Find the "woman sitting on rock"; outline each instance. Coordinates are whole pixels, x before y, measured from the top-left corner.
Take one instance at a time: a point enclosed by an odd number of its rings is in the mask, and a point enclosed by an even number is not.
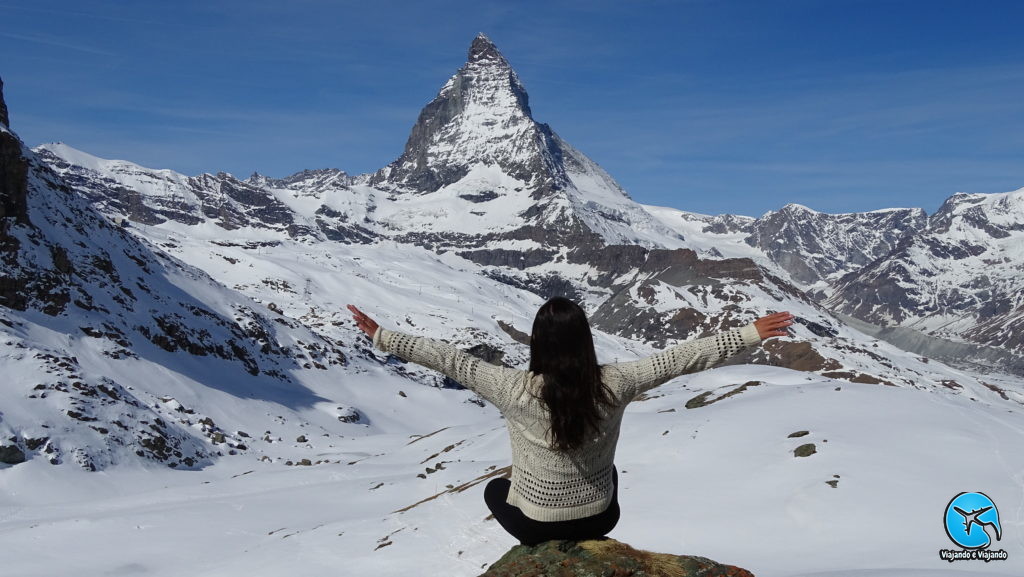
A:
[[[577,540],[600,538],[612,530],[619,518],[617,471],[613,464],[624,408],[640,394],[683,374],[703,370],[771,336],[785,336],[794,316],[785,311],[765,316],[746,326],[683,343],[639,361],[598,365],[586,312],[570,300],[558,296],[545,303],[535,317],[530,341],[531,359],[527,372],[489,364],[444,342],[383,329],[354,305],[348,305],[359,329],[372,338],[375,348],[442,373],[493,403],[506,419],[512,447],[511,479],[492,479],[485,488],[485,503],[503,528],[527,546],[554,539]]]

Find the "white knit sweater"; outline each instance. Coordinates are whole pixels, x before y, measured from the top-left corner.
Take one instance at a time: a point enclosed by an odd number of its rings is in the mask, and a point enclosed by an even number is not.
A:
[[[529,518],[541,521],[561,521],[583,518],[603,512],[610,504],[613,493],[612,469],[621,422],[626,405],[642,393],[683,374],[703,370],[761,341],[755,326],[751,325],[683,343],[639,361],[610,364],[601,366],[601,378],[615,396],[615,407],[602,409],[601,431],[580,448],[565,453],[550,446],[548,409],[539,395],[543,377],[530,372],[490,364],[441,341],[380,329],[374,335],[374,347],[443,373],[495,405],[506,419],[512,450],[511,486],[506,502],[519,508]]]

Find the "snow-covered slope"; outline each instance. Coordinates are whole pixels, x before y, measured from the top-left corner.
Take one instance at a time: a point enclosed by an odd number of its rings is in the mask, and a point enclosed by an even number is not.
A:
[[[317,404],[319,396],[294,378],[311,359],[323,371],[345,364],[345,356],[335,343],[221,285],[200,270],[171,257],[102,217],[18,140],[6,127],[0,127],[4,153],[0,161],[5,180],[5,204],[18,209],[3,220],[0,239],[4,248],[0,265],[0,352],[4,374],[0,442],[13,456],[8,461],[38,458],[54,463],[75,462],[91,471],[138,457],[184,468],[208,465],[214,455],[247,450],[246,444],[214,405],[195,407],[201,389],[213,389],[209,396],[238,396],[275,403],[286,399],[297,406]]]
[[[616,459],[619,471],[622,518],[610,537],[655,551],[700,555],[747,568],[757,575],[784,577],[834,577],[1017,576],[1024,556],[1024,467],[1024,431],[1020,411],[996,403],[896,387],[840,383],[775,367],[725,367],[669,383],[627,409]],[[46,464],[28,463],[0,473],[0,526],[6,549],[5,570],[20,576],[135,574],[169,577],[185,574],[201,577],[360,575],[441,575],[476,577],[517,542],[489,518],[482,496],[487,480],[501,474],[511,458],[503,422],[495,415],[468,421],[455,404],[401,410],[415,432],[334,439],[316,450],[317,467],[285,467],[244,457],[227,458],[205,470],[187,475],[121,468],[101,478],[69,469],[56,476]],[[948,501],[962,491],[984,491],[998,505],[1003,536],[992,548],[1008,551],[1008,561],[947,563],[937,550],[952,547],[940,520]],[[753,380],[743,393],[688,410],[687,403],[705,392],[717,399]],[[795,450],[813,444],[815,454],[796,458]]]

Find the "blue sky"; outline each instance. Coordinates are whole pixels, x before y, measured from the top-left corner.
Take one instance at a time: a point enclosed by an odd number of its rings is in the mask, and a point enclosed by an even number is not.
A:
[[[529,93],[534,116],[608,170],[637,201],[699,212],[757,215],[793,202],[832,213],[914,206],[933,212],[953,192],[1002,192],[1024,187],[1024,43],[1020,39],[1024,1],[765,0],[752,2],[696,1],[321,1],[213,0],[200,2],[28,1],[0,0],[0,67],[13,127],[29,145],[59,140],[96,155],[192,174],[220,171],[284,176],[306,168],[338,167],[352,173],[372,172],[398,157],[419,111],[465,60],[468,47],[477,32],[487,33],[515,68]]]

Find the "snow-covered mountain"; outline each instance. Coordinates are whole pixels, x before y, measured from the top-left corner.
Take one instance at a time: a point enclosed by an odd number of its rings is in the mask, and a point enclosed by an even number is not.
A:
[[[126,161],[100,159],[60,143],[37,147],[35,152],[94,205],[108,214],[117,214],[137,224],[156,225],[170,221],[188,225],[210,223],[227,230],[243,227],[258,227],[296,237],[314,234],[307,227],[296,223],[292,211],[260,185],[287,185],[290,181],[272,181],[255,175],[248,181],[241,181],[228,174],[206,174],[190,177],[168,170],[150,170]],[[319,175],[300,173],[293,180],[303,177],[315,180]],[[344,173],[339,173],[329,181],[344,180]]]
[[[825,214],[797,204],[790,204],[777,211],[772,211],[759,218],[751,227],[751,233],[744,241],[760,249],[774,262],[782,266],[797,283],[824,291],[830,283],[843,274],[856,270],[891,252],[902,239],[923,229],[927,219],[923,209],[887,209],[862,213]]]
[[[957,194],[949,198],[938,211],[928,219],[927,228],[905,238],[892,251],[862,268],[845,275],[837,282],[834,294],[826,303],[831,308],[877,325],[908,328],[949,340],[1001,348],[1019,357],[1024,353],[1024,199],[1024,189],[1001,194]],[[1024,367],[1018,360],[1017,369]]]
[[[829,214],[819,212],[799,204],[789,204],[777,211],[771,211],[757,218],[735,215],[703,215],[665,207],[646,206],[647,210],[685,237],[691,247],[698,246],[708,254],[719,256],[745,256],[775,264],[799,287],[817,296],[828,292],[831,284],[842,275],[858,269],[893,250],[904,237],[924,229],[927,224],[927,216],[922,209],[886,209],[861,213]]]
[[[226,394],[276,401],[286,398],[315,402],[316,396],[292,376],[310,361],[322,370],[343,365],[347,359],[334,342],[217,283],[201,270],[187,265],[107,220],[23,144],[7,125],[0,125],[0,180],[3,184],[3,218],[0,227],[0,345],[4,372],[0,451],[8,454],[4,462],[17,462],[36,454],[54,464],[72,461],[91,471],[124,461],[155,460],[173,467],[192,468],[210,464],[212,456],[248,450],[244,435],[218,426],[212,417],[190,406],[199,393],[193,387],[215,388]]]
[[[473,242],[461,235],[510,242],[530,240],[545,248],[593,243],[592,234],[609,244],[625,243],[652,246],[679,245],[672,232],[634,203],[610,175],[532,116],[527,92],[507,60],[487,37],[480,33],[471,44],[467,63],[450,78],[435,98],[421,112],[400,158],[370,177],[367,184],[395,194],[399,211],[386,220],[411,239],[422,236],[457,246],[471,246]]]

